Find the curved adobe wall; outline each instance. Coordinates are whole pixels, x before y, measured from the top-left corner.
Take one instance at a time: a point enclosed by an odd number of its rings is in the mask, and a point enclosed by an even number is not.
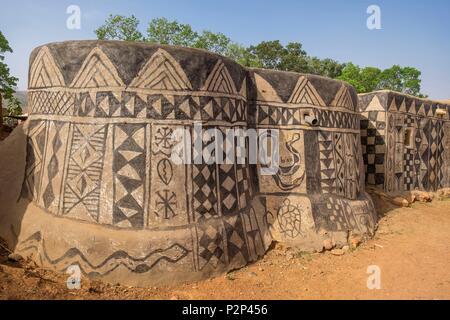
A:
[[[421,99],[401,93],[388,91],[380,91],[359,95],[359,102],[362,119],[361,124],[361,131],[366,173],[366,183],[389,192],[398,192],[418,190],[433,191],[450,186],[450,105],[443,103],[426,99]]]
[[[102,41],[80,41],[49,44],[34,50],[30,58],[29,95],[31,114],[27,123],[27,157],[21,204],[28,205],[18,230],[12,233],[18,237],[16,252],[33,256],[39,264],[64,272],[71,265],[78,264],[86,275],[133,285],[147,285],[197,279],[243,266],[263,255],[273,239],[294,243],[304,249],[322,249],[323,239],[331,237],[342,245],[347,239],[348,231],[365,234],[373,231],[375,220],[372,204],[359,181],[360,148],[359,139],[359,121],[354,90],[343,83],[318,77],[292,73],[245,69],[228,59],[200,50],[134,43]],[[228,128],[278,129],[280,133],[280,172],[272,176],[260,176],[260,166],[244,164],[200,164],[175,165],[169,158],[177,143],[169,138],[175,129],[183,129],[193,137],[185,143],[195,158],[195,123],[202,123],[203,129],[216,128],[223,132]],[[248,143],[235,152],[248,155]],[[315,118],[319,121],[312,126],[307,123]]]
[[[31,55],[29,88],[31,113],[29,121],[27,166],[23,194],[48,213],[71,220],[67,232],[58,225],[62,219],[52,221],[54,230],[46,228],[47,232],[36,228],[18,247],[19,252],[37,248],[42,264],[62,270],[71,264],[80,263],[84,273],[115,279],[130,272],[130,278],[152,274],[137,283],[158,281],[164,278],[174,281],[205,276],[211,273],[240,267],[264,254],[270,242],[261,216],[257,216],[251,202],[253,192],[247,164],[175,165],[169,160],[175,144],[170,138],[175,129],[187,129],[193,136],[193,122],[224,130],[230,127],[245,128],[247,124],[246,73],[242,67],[222,57],[198,50],[118,42],[82,42],[52,43],[36,49]],[[97,227],[92,234],[85,231],[86,222]]]
[[[276,175],[268,176],[258,175],[258,188],[261,202],[265,205],[267,221],[274,239],[295,244],[302,247],[320,249],[325,238],[332,238],[341,245],[346,242],[349,232],[364,234],[371,234],[375,225],[376,218],[371,200],[365,193],[361,177],[361,151],[358,108],[355,90],[345,83],[317,76],[285,72],[255,69],[251,71],[252,87],[253,91],[249,94],[251,109],[251,125],[260,128],[279,129],[280,169]]]

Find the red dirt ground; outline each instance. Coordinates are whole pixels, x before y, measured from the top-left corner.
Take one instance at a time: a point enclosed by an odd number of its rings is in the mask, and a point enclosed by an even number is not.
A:
[[[67,290],[65,282],[68,276],[37,268],[32,262],[14,263],[7,260],[7,250],[0,253],[0,299],[254,299],[450,299],[450,200],[436,200],[431,203],[415,203],[409,208],[394,208],[375,198],[380,214],[387,214],[381,218],[376,237],[341,256],[334,256],[330,252],[313,254],[304,253],[278,245],[274,246],[263,259],[249,266],[222,276],[201,282],[185,284],[173,287],[162,287],[146,289],[111,285],[83,279],[81,290]],[[368,265],[378,265],[381,271],[381,289],[368,290],[366,283],[368,276],[367,271]]]

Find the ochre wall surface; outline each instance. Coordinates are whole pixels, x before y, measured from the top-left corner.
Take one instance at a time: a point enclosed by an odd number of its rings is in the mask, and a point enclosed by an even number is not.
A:
[[[386,91],[381,91],[368,94],[359,95],[359,100],[361,112],[361,132],[367,184],[375,186],[388,192],[397,192],[417,190],[431,191],[450,186],[450,105],[424,99],[420,99],[394,92]]]
[[[18,180],[23,181],[20,194],[4,208],[11,208],[1,215],[0,234],[15,246],[15,252],[32,256],[39,264],[64,272],[71,265],[78,264],[85,275],[133,285],[147,285],[198,279],[240,267],[263,256],[273,240],[289,242],[302,248],[321,250],[325,239],[332,238],[337,244],[344,244],[349,233],[372,234],[376,218],[371,200],[364,191],[357,97],[353,88],[341,82],[319,77],[293,73],[246,69],[226,58],[200,50],[166,46],[108,41],[73,41],[49,44],[33,50],[30,61],[29,84],[30,116],[17,139],[23,142],[23,170]],[[230,164],[211,163],[174,164],[170,158],[176,142],[170,138],[176,129],[184,129],[194,138],[195,124],[200,124],[206,129],[215,128],[223,132],[230,128],[279,130],[280,169],[275,175],[261,175],[261,166],[234,161]],[[235,153],[249,156],[249,140]],[[184,143],[195,157],[194,141]],[[199,145],[209,145],[204,139]]]

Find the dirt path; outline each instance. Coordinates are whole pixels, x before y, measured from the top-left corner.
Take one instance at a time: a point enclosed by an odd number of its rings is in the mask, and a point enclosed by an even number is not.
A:
[[[261,260],[247,267],[217,278],[197,283],[171,287],[144,289],[107,285],[99,282],[83,281],[81,290],[69,291],[65,285],[66,275],[60,275],[34,267],[30,264],[13,264],[0,260],[0,299],[198,299],[352,299],[450,299],[450,200],[444,200],[428,204],[416,203],[410,208],[399,208],[392,210],[383,204],[382,212],[390,211],[381,220],[376,237],[356,249],[341,256],[335,256],[330,253],[312,254],[297,252],[279,245],[273,249]],[[369,290],[366,284],[368,276],[367,269],[369,265],[378,265],[381,271],[381,290]]]

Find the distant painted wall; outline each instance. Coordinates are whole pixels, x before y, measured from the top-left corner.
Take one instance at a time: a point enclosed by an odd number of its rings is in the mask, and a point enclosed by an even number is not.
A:
[[[393,92],[383,91],[359,95],[361,114],[361,133],[366,176],[366,183],[383,189],[388,192],[417,190],[434,191],[441,188],[450,186],[450,106],[445,104],[417,98]],[[441,116],[436,111],[440,109],[445,112]]]

